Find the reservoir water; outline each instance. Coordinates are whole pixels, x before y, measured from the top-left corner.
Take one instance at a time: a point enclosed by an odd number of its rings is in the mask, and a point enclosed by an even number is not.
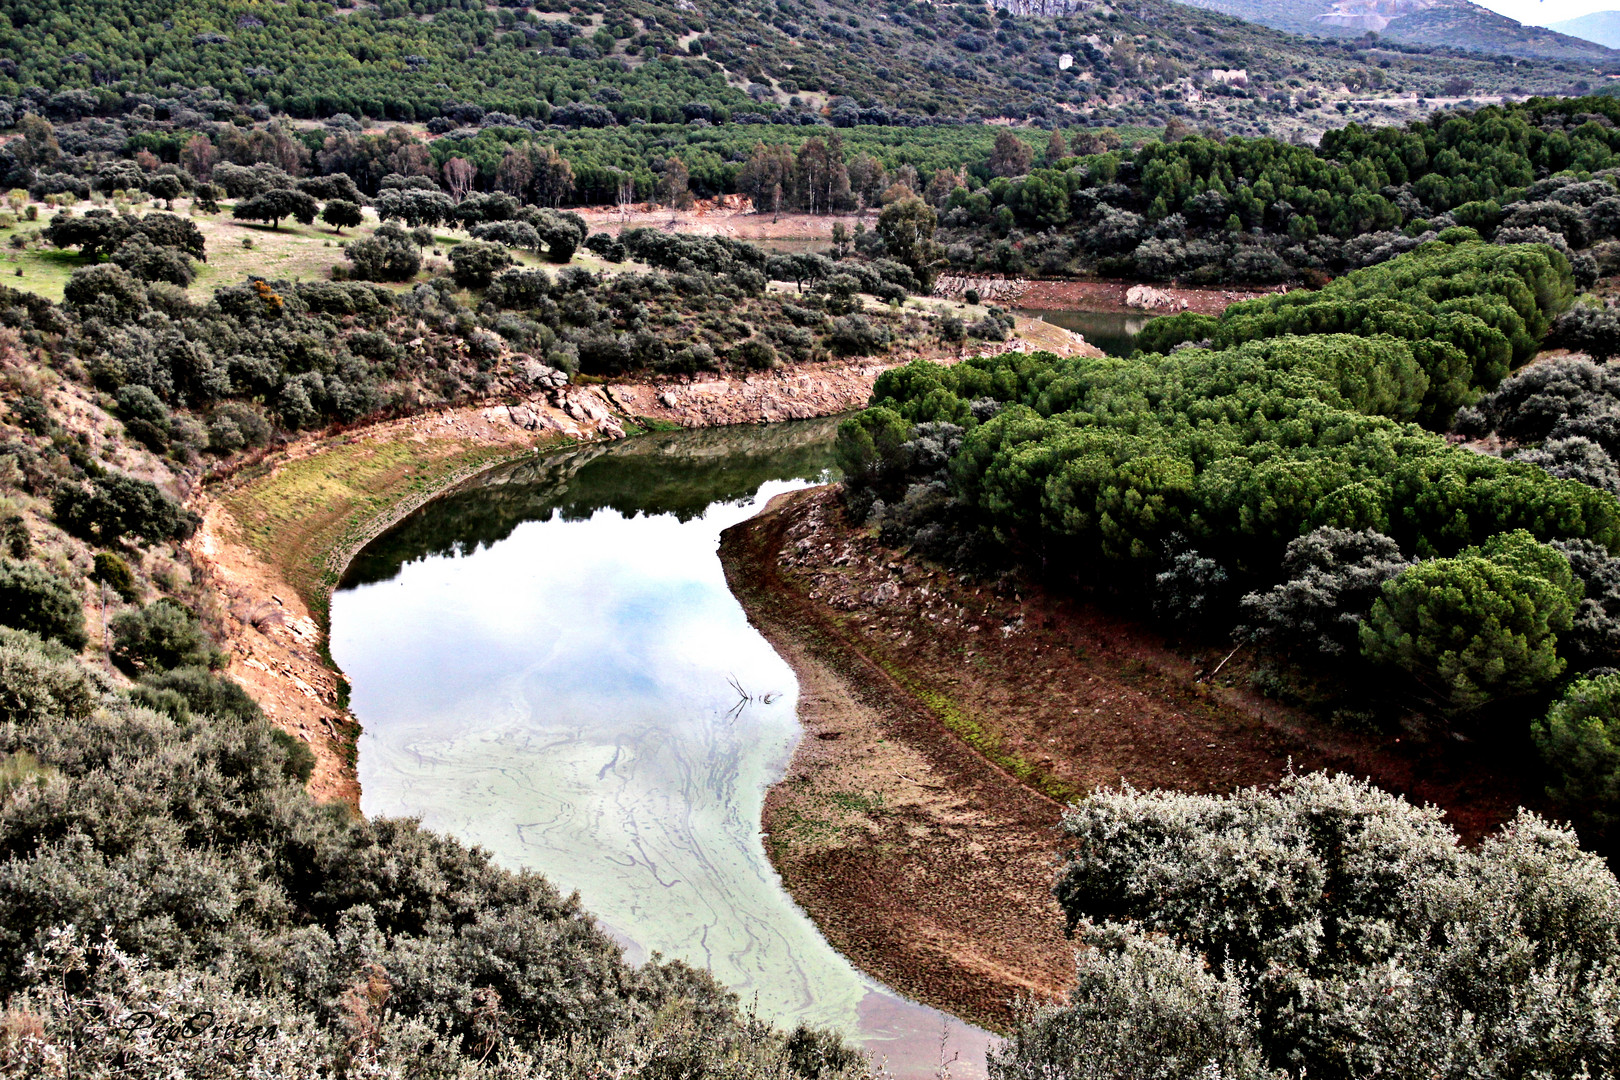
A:
[[[721,530],[754,514],[771,496],[824,478],[831,464],[832,420],[668,433],[530,457],[486,472],[424,507],[365,548],[332,599],[332,654],[352,682],[352,707],[361,722],[359,769],[365,813],[411,817],[489,850],[504,866],[535,869],[582,900],[636,961],[656,951],[707,968],[772,1022],[833,1027],[869,1048],[899,1078],[934,1076],[944,1032],[956,1080],[982,1076],[987,1034],[885,991],[832,948],[786,894],[764,852],[759,823],[764,791],[780,776],[799,737],[794,674],[750,625],[726,585],[716,551]]]
[[[1111,356],[1128,356],[1134,350],[1136,337],[1152,316],[1144,313],[1084,310],[1020,308],[1018,314],[1032,318],[1037,318],[1080,334],[1089,342]]]

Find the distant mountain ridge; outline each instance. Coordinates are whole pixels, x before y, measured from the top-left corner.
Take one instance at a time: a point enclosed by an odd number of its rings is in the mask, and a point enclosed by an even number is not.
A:
[[[1466,0],[1184,0],[1192,6],[1217,11],[1287,32],[1333,36],[1357,36],[1371,31],[1396,41],[1460,48],[1525,58],[1605,64],[1620,63],[1620,51],[1591,37],[1523,24]],[[1616,27],[1613,40],[1620,41],[1620,14],[1604,13],[1615,17]]]
[[[1591,13],[1583,16],[1551,24],[1548,28],[1557,32],[1586,40],[1612,48],[1620,49],[1620,11],[1611,10]]]

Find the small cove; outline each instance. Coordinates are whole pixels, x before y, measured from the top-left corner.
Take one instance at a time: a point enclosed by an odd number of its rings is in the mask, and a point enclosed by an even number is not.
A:
[[[353,683],[353,708],[365,728],[358,761],[366,814],[409,815],[487,849],[506,867],[535,869],[581,899],[637,961],[654,951],[709,969],[769,1021],[837,1028],[875,1053],[901,1079],[935,1074],[942,1027],[949,1030],[957,1080],[982,1076],[986,1034],[886,992],[831,948],[783,890],[765,855],[758,827],[763,794],[781,774],[799,736],[793,673],[750,625],[727,588],[715,550],[721,530],[754,514],[772,495],[824,478],[831,464],[832,420],[794,424],[676,432],[534,456],[490,470],[430,503],[368,546],[355,561],[332,602],[332,654]]]
[[[1036,318],[1079,334],[1109,356],[1127,356],[1134,351],[1136,337],[1152,316],[1145,313],[1091,310],[1019,308],[1017,314],[1031,318]]]

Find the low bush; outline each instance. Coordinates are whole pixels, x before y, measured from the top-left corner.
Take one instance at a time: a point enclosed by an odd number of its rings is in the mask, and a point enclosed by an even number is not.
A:
[[[467,288],[485,288],[490,284],[495,274],[512,265],[513,261],[503,244],[472,240],[457,245],[451,249],[449,256],[457,284]]]
[[[1021,1024],[991,1070],[1004,1080],[1062,1076],[1242,1077],[1341,1080],[1367,1076],[1608,1075],[1620,1067],[1613,1039],[1617,1013],[1612,990],[1620,980],[1620,883],[1599,857],[1581,850],[1575,835],[1524,811],[1476,847],[1462,845],[1437,808],[1420,808],[1349,777],[1290,776],[1274,788],[1211,796],[1171,792],[1099,791],[1067,811],[1062,825],[1070,851],[1054,892],[1082,946],[1077,987],[1068,1004],[1038,1010]]]
[[[113,659],[131,671],[160,673],[183,667],[216,667],[224,659],[204,632],[198,619],[191,611],[175,600],[165,597],[139,609],[122,612],[111,620]]]
[[[1620,674],[1606,674],[1574,682],[1532,729],[1544,761],[1553,775],[1548,794],[1580,815],[1582,821],[1594,827],[1593,838],[1611,840],[1620,821]]]
[[[421,267],[421,250],[400,227],[390,224],[383,224],[371,236],[350,241],[344,249],[344,255],[351,265],[353,276],[361,280],[376,281],[407,281],[415,277]]]
[[[1249,593],[1242,602],[1251,637],[1283,652],[1300,650],[1328,657],[1340,657],[1360,652],[1359,628],[1385,582],[1407,568],[1411,562],[1393,539],[1371,530],[1354,531],[1329,527],[1317,529],[1288,543],[1283,559],[1284,580],[1269,591]]]
[[[53,496],[52,508],[55,520],[65,531],[97,543],[109,545],[130,536],[149,543],[187,539],[200,523],[200,518],[166,495],[155,484],[117,473],[110,473],[93,479],[86,485],[71,482],[60,485]]]
[[[33,564],[0,558],[0,625],[36,634],[43,639],[58,641],[76,651],[83,648],[88,642],[80,596],[70,583]]]
[[[128,565],[119,555],[109,552],[101,552],[94,557],[92,580],[111,589],[123,600],[132,602],[138,597],[139,587],[134,574]]]

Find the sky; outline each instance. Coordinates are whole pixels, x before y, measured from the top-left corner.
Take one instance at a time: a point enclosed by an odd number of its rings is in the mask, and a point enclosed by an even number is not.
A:
[[[1542,26],[1598,11],[1620,9],[1620,3],[1615,0],[1474,0],[1483,6],[1526,24]]]

